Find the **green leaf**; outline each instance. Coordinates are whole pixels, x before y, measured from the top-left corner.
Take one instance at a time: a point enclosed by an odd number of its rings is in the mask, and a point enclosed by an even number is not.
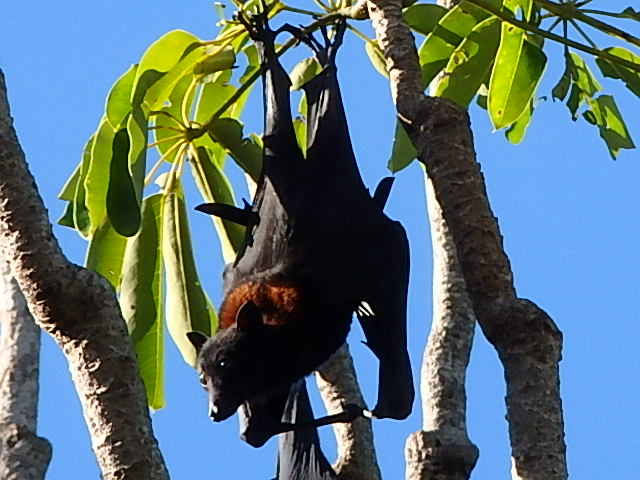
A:
[[[444,71],[443,77],[436,87],[435,95],[451,99],[466,109],[489,74],[500,42],[500,23],[495,18],[491,17],[478,24],[459,46],[454,51]]]
[[[322,71],[322,67],[314,57],[310,57],[302,60],[295,66],[289,75],[292,83],[291,88],[293,90],[298,90],[309,81]]]
[[[91,152],[95,137],[95,133],[89,139],[85,145],[80,166],[80,171],[75,190],[73,200],[68,206],[63,216],[59,221],[63,225],[70,226],[76,229],[85,239],[90,236],[92,226],[88,210],[86,206],[86,194],[85,181],[91,160]]]
[[[414,4],[403,11],[404,19],[411,29],[426,36],[431,33],[442,18],[448,11],[447,9],[439,5],[431,4]]]
[[[198,147],[197,152],[197,158],[191,164],[197,186],[205,202],[214,202],[235,205],[235,201],[231,185],[226,176],[218,166],[212,154],[204,147]],[[216,216],[211,216],[220,241],[224,259],[226,263],[233,261],[237,252],[244,241],[244,227],[228,220],[224,220]]]
[[[132,185],[134,190],[135,198],[137,205],[136,210],[140,210],[142,199],[146,166],[148,135],[149,121],[148,112],[144,106],[134,106],[132,113],[127,122],[127,130],[129,141],[129,150],[127,158],[127,163]]]
[[[368,40],[365,44],[365,50],[372,64],[377,71],[382,75],[388,79],[388,73],[386,64],[386,60],[382,51],[376,40]]]
[[[298,116],[293,121],[294,130],[296,135],[297,142],[301,152],[306,158],[307,140],[307,124],[302,118]]]
[[[169,332],[186,362],[190,365],[195,365],[196,353],[194,348],[186,336],[187,332],[197,330],[209,335],[217,328],[217,319],[212,305],[202,287],[197,274],[193,256],[185,203],[179,184],[179,180],[174,181],[175,189],[164,194],[162,221],[162,249],[167,278],[166,315]]]
[[[560,79],[557,84],[553,87],[552,92],[552,97],[561,101],[565,99],[571,85],[571,72],[572,64],[569,56],[565,56],[565,69]]]
[[[580,56],[574,52],[570,52],[569,55],[570,60],[572,81],[576,85],[580,92],[588,97],[594,97],[596,93],[602,90],[602,87],[596,78]]]
[[[137,232],[141,222],[140,209],[128,167],[128,157],[130,145],[127,129],[123,128],[116,133],[113,139],[112,156],[110,164],[108,189],[106,199],[107,214],[111,223],[116,231],[122,236],[129,237]]]
[[[195,77],[200,80],[209,75],[224,70],[229,70],[234,66],[236,59],[234,49],[230,46],[221,47],[217,46],[207,46],[205,52],[205,58],[196,64],[193,71]]]
[[[525,21],[531,20],[530,19],[533,4],[533,0],[504,0],[504,6],[509,10],[517,17],[519,12],[522,12],[521,19]]]
[[[503,24],[500,44],[489,83],[488,107],[490,116],[496,130],[510,125],[516,121],[528,107],[538,86],[546,64],[546,56],[539,47],[528,41],[524,31],[508,24]]]
[[[57,199],[68,201],[73,201],[78,181],[80,180],[81,164],[79,164],[71,175],[67,180],[65,184],[58,195]]]
[[[95,139],[92,146],[88,168],[84,182],[86,192],[85,201],[92,226],[92,231],[99,225],[105,215],[106,207],[106,199],[110,178],[110,165],[113,154],[112,155],[113,142],[115,133],[106,117],[103,117],[95,135]]]
[[[393,174],[405,168],[417,157],[418,153],[408,136],[403,126],[397,120],[395,131],[394,140],[391,157],[388,161],[387,167]]]
[[[132,105],[139,105],[142,101],[148,89],[166,73],[170,71],[182,58],[184,54],[201,45],[201,40],[186,31],[178,30],[174,30],[164,35],[151,45],[150,45],[141,58],[137,71],[132,92]]]
[[[144,199],[142,206],[142,219],[140,228],[137,234],[128,240],[124,257],[124,267],[121,286],[120,305],[135,347],[142,376],[145,386],[150,407],[156,409],[164,407],[163,378],[163,333],[162,256],[162,214],[163,194],[156,194]]]
[[[446,65],[454,51],[471,32],[477,24],[489,17],[487,12],[466,2],[461,2],[442,17],[435,28],[425,39],[419,50],[419,57],[422,73],[423,86],[427,86]],[[499,0],[486,2],[499,6]]]
[[[613,159],[617,157],[621,149],[633,149],[635,147],[625,123],[613,97],[608,95],[602,95],[594,100],[588,100],[589,109],[583,114],[588,121],[598,126],[600,135],[607,145],[609,152]]]
[[[515,122],[506,130],[505,135],[509,142],[513,144],[518,144],[522,142],[526,133],[527,129],[530,124],[534,108],[532,101],[527,109],[523,113],[519,119]]]
[[[99,273],[109,281],[116,291],[119,291],[121,277],[123,258],[127,242],[127,238],[120,235],[115,231],[106,215],[91,237],[86,254],[85,263],[86,268],[90,269]]]
[[[629,69],[604,59],[600,58],[596,58],[596,62],[603,75],[610,78],[619,79],[625,82],[627,88],[640,98],[640,73]],[[640,57],[636,55],[632,52],[622,47],[614,47],[603,50],[604,51],[640,66]]]
[[[243,124],[236,119],[228,118],[219,118],[212,123],[209,129],[209,133],[214,140],[222,145],[225,150],[244,171],[250,175],[252,179],[257,182],[260,174],[262,163],[262,145],[258,138],[254,135],[244,138],[243,133]]]
[[[137,71],[137,65],[132,65],[114,84],[108,95],[105,110],[106,116],[112,128],[116,130],[120,128],[131,111],[131,94]]]

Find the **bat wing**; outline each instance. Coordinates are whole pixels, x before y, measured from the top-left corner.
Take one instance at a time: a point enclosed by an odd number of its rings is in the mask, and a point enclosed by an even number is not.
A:
[[[285,433],[280,436],[276,480],[332,480],[338,478],[320,448],[320,443],[316,428],[306,428]],[[304,379],[302,379],[292,385],[284,410],[282,421],[299,424],[314,419]]]
[[[338,478],[320,448],[320,443],[316,428],[312,427],[298,429],[281,433],[282,424],[300,424],[314,420],[304,378],[291,385],[289,389],[269,397],[266,402],[245,402],[240,410],[241,438],[254,447],[260,447],[270,438],[274,435],[280,433],[277,466],[275,480],[333,480]]]

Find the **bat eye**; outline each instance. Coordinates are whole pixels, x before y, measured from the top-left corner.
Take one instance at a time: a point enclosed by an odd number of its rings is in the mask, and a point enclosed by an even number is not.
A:
[[[227,364],[227,362],[223,361],[220,361],[216,362],[216,367],[221,368],[225,368]]]
[[[206,386],[207,382],[207,380],[204,373],[201,373],[199,376],[200,383],[204,386]]]

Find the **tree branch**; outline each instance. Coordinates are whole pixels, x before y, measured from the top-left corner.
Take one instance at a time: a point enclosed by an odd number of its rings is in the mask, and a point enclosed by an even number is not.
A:
[[[333,467],[341,480],[381,480],[381,475],[376,456],[371,421],[367,418],[361,417],[352,422],[346,423],[334,423],[333,427],[338,447],[338,457]],[[329,414],[337,413],[344,410],[345,405],[349,403],[364,406],[365,402],[358,384],[352,359],[346,343],[316,371],[316,379],[320,393]]]
[[[36,435],[39,367],[40,333],[27,309],[24,298],[11,274],[8,264],[0,257],[0,478],[17,478],[29,480],[43,480],[51,457],[51,445],[47,440]]]
[[[461,269],[474,310],[485,335],[496,349],[504,366],[507,389],[506,402],[515,478],[523,479],[558,480],[567,478],[566,458],[561,401],[559,391],[559,363],[562,340],[561,334],[549,316],[530,301],[517,298],[509,261],[503,249],[500,231],[489,204],[483,177],[476,159],[467,112],[448,100],[426,97],[422,94],[415,47],[408,28],[402,18],[400,0],[369,0],[369,11],[377,37],[386,56],[392,85],[391,89],[399,116],[419,153],[419,159],[425,164],[444,217],[454,241]]]
[[[67,358],[74,382],[81,401],[86,422],[90,431],[94,450],[104,479],[166,479],[168,475],[152,431],[144,389],[139,374],[134,351],[112,287],[99,275],[72,264],[64,257],[54,236],[33,178],[29,172],[10,117],[4,78],[0,72],[0,252],[9,262],[12,273],[24,295],[32,315],[39,326],[53,336]]]

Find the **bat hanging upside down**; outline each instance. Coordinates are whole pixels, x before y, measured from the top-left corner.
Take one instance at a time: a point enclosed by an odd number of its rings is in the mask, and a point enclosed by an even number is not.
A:
[[[198,364],[202,383],[209,395],[210,415],[215,422],[225,420],[242,407],[244,426],[243,439],[258,447],[274,434],[341,421],[351,421],[364,412],[360,407],[350,406],[341,414],[298,423],[283,422],[287,401],[300,396],[298,381],[318,368],[344,343],[355,311],[362,325],[368,345],[380,361],[378,402],[370,414],[376,418],[404,419],[411,411],[414,393],[406,342],[406,305],[409,265],[408,243],[403,227],[382,213],[394,179],[383,178],[372,197],[360,177],[351,144],[336,75],[335,56],[345,31],[345,22],[338,22],[332,43],[324,32],[324,45],[298,30],[298,35],[312,47],[323,70],[303,87],[308,101],[306,159],[296,140],[290,109],[290,79],[277,58],[273,41],[278,33],[268,27],[265,13],[242,20],[257,46],[263,70],[265,118],[263,165],[252,206],[243,209],[221,204],[203,204],[197,209],[246,225],[246,239],[236,258],[224,271],[224,298],[219,313],[221,331],[210,338],[196,331],[187,334],[199,353]]]

